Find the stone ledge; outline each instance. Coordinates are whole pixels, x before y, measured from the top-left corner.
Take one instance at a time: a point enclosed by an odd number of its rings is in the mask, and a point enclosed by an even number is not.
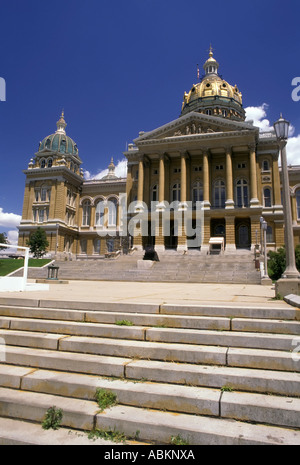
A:
[[[140,270],[146,270],[152,268],[154,266],[155,262],[151,260],[137,260],[137,268]]]
[[[300,297],[299,295],[291,294],[284,297],[284,301],[291,305],[295,307],[300,308]]]

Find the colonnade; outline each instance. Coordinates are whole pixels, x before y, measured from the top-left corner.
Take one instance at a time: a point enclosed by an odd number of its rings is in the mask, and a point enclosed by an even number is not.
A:
[[[204,209],[209,210],[211,206],[211,187],[210,183],[211,161],[212,157],[208,148],[202,149],[203,163],[203,193]],[[230,209],[234,208],[233,166],[232,159],[232,147],[225,147],[226,185],[226,197],[225,208]],[[251,194],[250,203],[250,207],[259,207],[257,180],[256,151],[255,145],[249,147],[250,175],[250,188]],[[180,152],[181,184],[181,203],[183,208],[188,199],[187,186],[187,160],[189,156],[187,151]],[[158,197],[159,207],[162,208],[165,200],[165,184],[166,180],[165,171],[166,171],[165,164],[166,154],[162,153],[159,156],[159,176]],[[138,163],[138,181],[137,200],[139,205],[145,201],[144,196],[144,155],[141,153]],[[276,190],[276,204],[280,205],[280,187]],[[279,188],[279,199],[278,196],[278,190]]]

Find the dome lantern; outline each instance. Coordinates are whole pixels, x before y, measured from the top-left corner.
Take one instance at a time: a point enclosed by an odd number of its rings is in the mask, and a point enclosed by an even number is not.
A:
[[[57,125],[57,129],[56,133],[62,134],[66,134],[65,127],[66,129],[67,123],[65,121],[64,116],[64,112],[63,110],[60,118],[56,124]]]
[[[182,116],[191,112],[198,112],[203,114],[241,121],[245,121],[245,111],[242,105],[242,95],[236,85],[233,86],[223,79],[218,73],[219,64],[213,56],[213,50],[210,46],[209,53],[209,57],[204,64],[205,74],[201,81],[194,85],[189,93],[185,93],[181,113]]]
[[[213,57],[213,51],[212,46],[210,46],[209,53],[209,58],[205,63],[203,67],[205,71],[205,75],[207,76],[213,74],[218,75],[218,72],[219,64]]]

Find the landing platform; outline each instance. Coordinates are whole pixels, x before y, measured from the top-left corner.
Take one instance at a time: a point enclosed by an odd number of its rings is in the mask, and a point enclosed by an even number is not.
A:
[[[48,291],[14,292],[1,293],[1,300],[7,297],[11,298],[62,301],[93,302],[134,303],[196,305],[205,304],[238,306],[245,305],[255,307],[276,307],[291,308],[286,302],[274,299],[275,293],[274,286],[266,286],[245,284],[197,283],[163,283],[141,282],[91,281],[70,280],[68,284],[63,285],[51,283]]]

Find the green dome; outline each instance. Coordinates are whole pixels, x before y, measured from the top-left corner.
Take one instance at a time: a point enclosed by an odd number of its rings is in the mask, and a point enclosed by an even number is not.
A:
[[[42,150],[48,149],[52,151],[57,152],[75,155],[78,155],[78,149],[76,144],[70,137],[65,134],[54,133],[44,138],[39,147],[39,152],[44,151]]]
[[[78,156],[78,149],[76,144],[70,137],[66,135],[65,129],[67,125],[64,119],[64,114],[63,112],[57,124],[57,130],[55,133],[48,136],[44,138],[42,142],[40,142],[39,149],[38,151],[41,152],[47,149],[54,152],[64,153]]]

